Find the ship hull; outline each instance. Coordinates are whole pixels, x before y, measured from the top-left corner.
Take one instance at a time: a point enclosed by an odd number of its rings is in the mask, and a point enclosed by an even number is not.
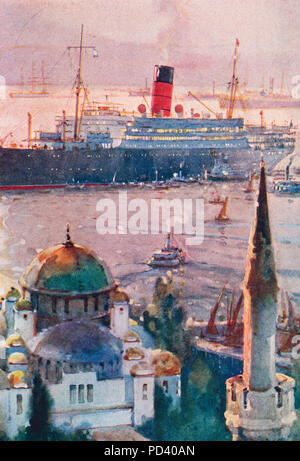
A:
[[[91,150],[74,150],[70,151],[42,149],[22,149],[0,148],[0,188],[11,186],[42,186],[46,185],[59,187],[70,184],[104,184],[111,183],[114,177],[117,182],[167,180],[172,178],[181,171],[183,176],[204,176],[205,170],[210,171],[213,167],[216,160],[220,159],[228,163],[234,171],[248,173],[250,169],[258,169],[261,158],[261,151],[248,149],[228,149],[224,152],[215,150],[213,156],[210,149],[132,149],[118,148]],[[267,171],[270,172],[279,161],[292,151],[288,149],[282,149],[275,152],[264,152],[264,159]]]

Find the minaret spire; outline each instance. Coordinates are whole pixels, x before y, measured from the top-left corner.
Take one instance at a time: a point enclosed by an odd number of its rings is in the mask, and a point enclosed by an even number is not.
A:
[[[70,225],[71,224],[67,223],[66,228],[66,242],[63,244],[67,247],[72,247],[73,245],[73,243],[71,239],[70,232]]]
[[[263,390],[271,387],[275,380],[275,346],[276,324],[276,308],[278,287],[277,282],[273,247],[270,226],[267,195],[265,167],[262,159],[261,168],[259,190],[254,220],[250,236],[244,281],[244,377],[252,389]]]
[[[233,435],[233,440],[282,440],[287,438],[291,427],[296,417],[294,409],[294,391],[295,381],[290,377],[276,373],[276,325],[277,297],[278,289],[268,207],[265,167],[262,159],[261,166],[259,190],[254,219],[249,241],[243,291],[244,299],[244,329],[243,374],[226,380],[227,398],[225,417],[227,426]]]

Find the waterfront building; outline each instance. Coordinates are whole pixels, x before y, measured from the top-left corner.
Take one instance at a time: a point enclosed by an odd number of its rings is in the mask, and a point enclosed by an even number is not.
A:
[[[68,226],[66,241],[42,251],[33,259],[20,280],[20,287],[23,297],[16,296],[17,290],[8,293],[1,310],[0,373],[0,430],[12,437],[16,435],[18,428],[29,424],[29,410],[33,376],[38,372],[49,391],[53,401],[50,416],[52,424],[67,431],[77,429],[94,431],[104,427],[137,426],[154,417],[154,400],[155,384],[160,385],[166,394],[171,396],[175,404],[180,397],[180,363],[173,354],[163,351],[154,351],[144,347],[138,333],[130,329],[130,299],[126,292],[118,287],[106,263],[90,250],[72,242]]]

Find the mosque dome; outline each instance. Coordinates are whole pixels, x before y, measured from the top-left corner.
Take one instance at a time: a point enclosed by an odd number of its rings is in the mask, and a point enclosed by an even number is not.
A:
[[[54,360],[75,363],[82,363],[99,364],[100,362],[119,361],[122,357],[122,341],[110,333],[109,329],[87,320],[76,320],[68,322],[63,322],[40,333],[31,349],[32,354],[47,360]]]
[[[151,365],[153,366],[156,376],[166,376],[177,375],[181,373],[181,365],[179,359],[175,355],[168,351],[154,350],[152,353],[151,361]]]
[[[119,288],[117,288],[112,295],[111,298],[113,302],[128,302],[129,304],[130,299],[127,293],[121,289]]]
[[[154,374],[151,365],[146,361],[142,361],[132,367],[130,371],[131,375],[134,376],[150,376]]]
[[[28,377],[26,373],[24,371],[20,370],[17,370],[10,373],[9,373],[7,377],[10,384],[10,387],[15,388],[21,388],[28,387]]]
[[[7,292],[5,296],[7,300],[8,299],[12,298],[15,299],[19,299],[21,296],[21,294],[17,288],[13,287],[11,287]]]
[[[139,336],[135,331],[130,330],[126,333],[125,333],[122,339],[124,342],[128,343],[141,342],[141,340]]]
[[[124,359],[127,360],[139,360],[144,359],[145,355],[141,348],[137,347],[132,347],[127,349],[124,355]]]
[[[10,383],[6,374],[1,368],[0,370],[0,390],[9,389],[11,387],[10,384]]]
[[[66,295],[70,296],[80,294],[94,294],[109,290],[117,286],[116,285],[110,272],[104,261],[96,256],[92,251],[83,246],[73,243],[70,237],[68,226],[66,242],[48,248],[39,253],[32,261],[21,278],[20,283],[23,288],[31,292],[43,293],[53,295]]]
[[[18,365],[26,365],[28,362],[27,358],[24,353],[19,352],[15,352],[11,354],[10,355],[8,358],[8,362],[9,364]]]

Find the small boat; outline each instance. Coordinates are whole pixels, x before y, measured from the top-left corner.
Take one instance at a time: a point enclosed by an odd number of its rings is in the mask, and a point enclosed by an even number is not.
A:
[[[177,247],[171,246],[171,235],[169,232],[167,239],[167,246],[160,250],[156,250],[151,258],[147,263],[149,265],[153,267],[176,267],[183,264],[185,259],[183,253],[182,249]]]
[[[207,178],[211,180],[220,181],[233,181],[244,180],[245,176],[241,173],[233,171],[228,164],[224,163],[216,163],[211,172],[207,174]]]
[[[248,185],[247,188],[242,191],[245,193],[250,193],[255,192],[255,189],[253,184],[254,182],[254,180],[256,176],[255,174],[250,172]]]
[[[229,221],[230,218],[227,215],[227,210],[229,197],[227,196],[219,213],[215,218],[215,220],[220,222]]]
[[[280,194],[278,195],[285,194],[296,194],[300,193],[300,181],[290,180],[286,181],[279,181],[275,183],[274,188],[274,192]]]

